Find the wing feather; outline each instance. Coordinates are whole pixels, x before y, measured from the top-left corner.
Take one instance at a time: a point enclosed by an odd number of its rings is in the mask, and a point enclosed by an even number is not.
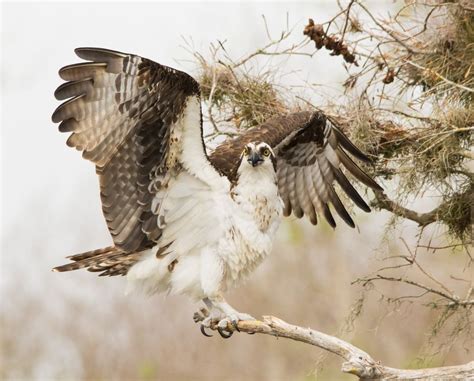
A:
[[[350,173],[360,181],[369,187],[376,189],[380,188],[376,182],[359,167],[354,162],[342,149],[336,151],[339,158],[342,164],[348,169]]]
[[[340,168],[333,167],[333,171],[336,180],[344,191],[352,200],[359,208],[366,212],[371,212],[370,208],[365,202],[349,181],[343,173]]]
[[[66,81],[55,90],[55,97],[63,102],[52,114],[52,121],[59,124],[59,131],[72,133],[67,140],[67,145],[82,151],[84,158],[93,162],[99,175],[103,212],[110,232],[121,255],[151,247],[161,235],[161,230],[157,226],[157,218],[151,211],[153,196],[167,183],[166,171],[173,171],[174,165],[181,159],[175,155],[173,161],[169,159],[170,151],[180,152],[180,148],[172,145],[185,144],[180,141],[171,141],[178,122],[183,116],[189,99],[199,97],[199,85],[187,74],[135,55],[99,48],[77,48],[75,53],[87,62],[65,66],[59,72],[60,77]],[[193,109],[193,130],[180,132],[184,134],[194,134],[201,150],[200,155],[207,159],[203,145],[200,121],[200,107]],[[98,269],[105,267],[99,264]]]
[[[315,206],[312,200],[316,200],[318,198],[312,179],[312,174],[311,167],[305,167],[301,170],[304,172],[304,176],[305,188],[307,192],[308,199],[307,201],[309,206],[307,212],[305,211],[310,220],[313,225],[317,225],[317,213],[316,215],[317,206]]]
[[[280,193],[284,206],[283,212],[284,216],[288,216],[292,213],[291,204],[289,198],[289,194],[287,184],[287,173],[288,167],[284,165],[277,167],[277,176],[278,186],[280,190]]]
[[[59,71],[59,75],[63,80],[70,81],[77,81],[89,77],[95,78],[102,74],[103,70],[106,69],[107,65],[105,62],[85,62],[83,63],[74,64],[63,67]]]
[[[336,224],[328,204],[333,206],[338,215],[351,227],[356,226],[333,187],[335,180],[341,185],[341,189],[362,209],[366,211],[370,210],[367,205],[358,194],[342,172],[340,168],[344,167],[353,176],[364,184],[376,190],[381,190],[380,186],[351,159],[345,149],[357,158],[366,162],[370,161],[344,134],[320,113],[311,115],[309,122],[300,127],[297,133],[290,139],[273,146],[277,156],[277,166],[282,164],[287,166],[286,177],[288,185],[286,189],[280,189],[280,192],[292,191],[291,186],[298,188],[301,183],[288,181],[289,174],[293,171],[300,173],[302,168],[312,168],[306,172],[312,176],[312,182],[305,181],[307,195],[311,195],[310,199],[313,206],[312,211],[307,205],[308,200],[303,198],[295,199],[290,197],[291,208],[295,209],[295,203],[299,202],[299,206],[314,224],[318,221],[312,214],[313,209],[322,214],[331,226],[335,228]]]
[[[298,172],[293,170],[287,172],[287,176],[286,180],[288,184],[292,184],[292,185],[289,189],[289,199],[292,206],[293,213],[297,218],[301,218],[304,214],[297,196],[296,176]]]
[[[370,159],[351,142],[346,135],[339,130],[332,122],[332,128],[331,130],[336,138],[335,140],[347,151],[358,159],[365,162],[370,162]]]
[[[299,112],[269,120],[261,125],[248,130],[235,139],[228,140],[219,146],[210,157],[212,163],[222,168],[223,172],[231,176],[234,171],[232,166],[237,160],[245,144],[252,142],[267,142],[273,149],[277,158],[277,181],[280,195],[284,203],[284,216],[292,214],[299,218],[306,214],[314,225],[318,222],[317,214],[324,215],[329,224],[335,228],[336,223],[329,207],[331,203],[336,212],[349,226],[354,227],[354,223],[333,186],[336,181],[341,189],[350,197],[357,206],[367,212],[371,210],[349,181],[344,173],[342,168],[356,179],[376,191],[383,189],[351,159],[350,155],[364,162],[370,162],[369,158],[353,144],[343,132],[320,112]]]
[[[354,229],[355,225],[354,222],[345,208],[340,199],[333,186],[332,185],[334,181],[334,175],[333,170],[330,163],[326,157],[322,155],[318,157],[318,161],[321,173],[324,178],[324,183],[327,184],[328,198],[336,211],[341,218],[350,226]]]
[[[296,172],[296,176],[295,180],[296,182],[295,186],[297,195],[297,199],[303,213],[309,217],[314,221],[314,216],[312,219],[311,217],[314,213],[314,209],[313,204],[309,197],[307,190],[305,178],[305,167],[300,167]]]

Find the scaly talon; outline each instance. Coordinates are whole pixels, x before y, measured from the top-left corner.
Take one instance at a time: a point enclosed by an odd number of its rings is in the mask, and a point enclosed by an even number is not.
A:
[[[233,335],[235,331],[241,332],[238,324],[241,321],[256,320],[248,314],[239,312],[235,310],[225,302],[222,297],[215,297],[216,300],[205,297],[203,300],[207,308],[202,308],[194,314],[193,318],[196,323],[201,322],[200,330],[205,337],[212,337],[206,330],[207,329],[217,330],[219,334],[222,338],[227,339]]]
[[[212,337],[213,335],[208,334],[206,331],[206,327],[203,325],[201,325],[200,329],[202,334],[207,337]]]
[[[233,334],[233,332],[229,331],[227,331],[223,328],[219,326],[217,326],[217,329],[219,333],[222,338],[226,339],[230,338]]]
[[[233,320],[232,323],[232,325],[237,332],[240,332],[240,330],[238,326],[238,322],[237,320]]]

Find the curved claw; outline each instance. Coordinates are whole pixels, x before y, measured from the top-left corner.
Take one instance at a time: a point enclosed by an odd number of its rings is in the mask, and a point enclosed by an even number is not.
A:
[[[238,326],[238,322],[235,320],[234,319],[231,323],[234,328],[237,332],[240,332],[240,330]]]
[[[226,339],[230,338],[233,334],[233,332],[228,332],[224,329],[218,326],[217,329],[219,333],[222,338]]]
[[[203,325],[201,325],[200,328],[202,334],[207,337],[212,337],[212,335],[208,334],[205,329],[207,328]]]
[[[256,332],[247,332],[247,334],[252,335],[256,334],[254,333]]]

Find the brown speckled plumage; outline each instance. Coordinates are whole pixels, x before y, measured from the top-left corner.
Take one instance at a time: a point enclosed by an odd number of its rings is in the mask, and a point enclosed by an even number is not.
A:
[[[317,224],[317,215],[324,215],[329,224],[335,228],[336,224],[329,208],[330,203],[347,224],[354,227],[354,222],[343,205],[334,189],[334,181],[338,182],[341,187],[355,203],[364,211],[370,211],[369,207],[353,187],[342,171],[342,166],[353,176],[366,185],[374,189],[382,188],[351,160],[346,151],[360,160],[368,162],[368,158],[336,127],[319,112],[300,112],[273,118],[258,126],[243,132],[238,137],[228,140],[216,148],[209,158],[213,164],[235,182],[236,167],[243,148],[248,142],[263,141],[270,145],[274,150],[277,160],[277,172],[279,191],[285,205],[284,213],[287,217],[292,213],[299,218],[306,215],[313,224]]]
[[[141,227],[152,217],[150,210],[152,195],[148,190],[151,171],[158,171],[166,165],[171,126],[181,114],[187,96],[199,93],[199,86],[189,75],[137,56],[98,48],[79,48],[75,50],[78,56],[91,62],[66,66],[59,71],[60,77],[67,81],[55,91],[56,98],[61,100],[73,97],[57,108],[52,117],[53,122],[61,122],[59,129],[63,132],[72,132],[66,144],[84,152],[83,157],[95,163],[99,177],[103,212],[116,247],[124,252],[135,252],[154,245]]]
[[[66,66],[59,71],[61,78],[67,81],[56,89],[55,95],[58,100],[67,100],[54,111],[52,121],[60,124],[59,131],[71,133],[66,144],[83,152],[83,157],[93,162],[100,180],[100,191],[103,213],[114,242],[114,246],[69,257],[74,262],[54,269],[64,271],[82,268],[108,275],[124,275],[139,258],[141,252],[155,245],[161,235],[156,216],[151,212],[151,203],[156,192],[167,185],[164,179],[171,166],[180,166],[171,155],[173,144],[179,144],[174,136],[173,125],[182,114],[189,96],[199,96],[199,84],[187,74],[138,56],[99,48],[77,48],[76,55],[90,62]],[[378,185],[354,163],[347,153],[361,160],[368,160],[347,138],[320,113],[300,112],[271,119],[261,125],[243,132],[236,138],[223,142],[209,157],[210,162],[219,173],[228,177],[231,183],[237,182],[236,171],[243,148],[248,142],[267,142],[275,152],[279,192],[285,204],[284,213],[301,217],[306,214],[313,224],[317,224],[317,215],[324,215],[331,225],[336,226],[328,205],[332,204],[339,215],[350,225],[355,226],[332,186],[335,180],[358,206],[368,212],[369,208],[349,182],[340,168],[344,167],[356,178],[373,189],[379,189]]]

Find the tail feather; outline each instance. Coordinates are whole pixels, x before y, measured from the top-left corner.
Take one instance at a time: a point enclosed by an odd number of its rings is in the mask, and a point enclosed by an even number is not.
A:
[[[118,248],[117,250],[114,246],[109,246],[107,247],[86,252],[73,255],[66,257],[66,258],[76,262],[96,256],[100,254],[111,253],[117,252]]]
[[[130,267],[140,259],[141,252],[129,253],[123,251],[113,246],[103,248],[66,257],[73,262],[67,264],[55,267],[52,271],[59,272],[71,271],[85,268],[89,271],[94,272],[100,272],[99,276],[105,276],[126,275]]]

